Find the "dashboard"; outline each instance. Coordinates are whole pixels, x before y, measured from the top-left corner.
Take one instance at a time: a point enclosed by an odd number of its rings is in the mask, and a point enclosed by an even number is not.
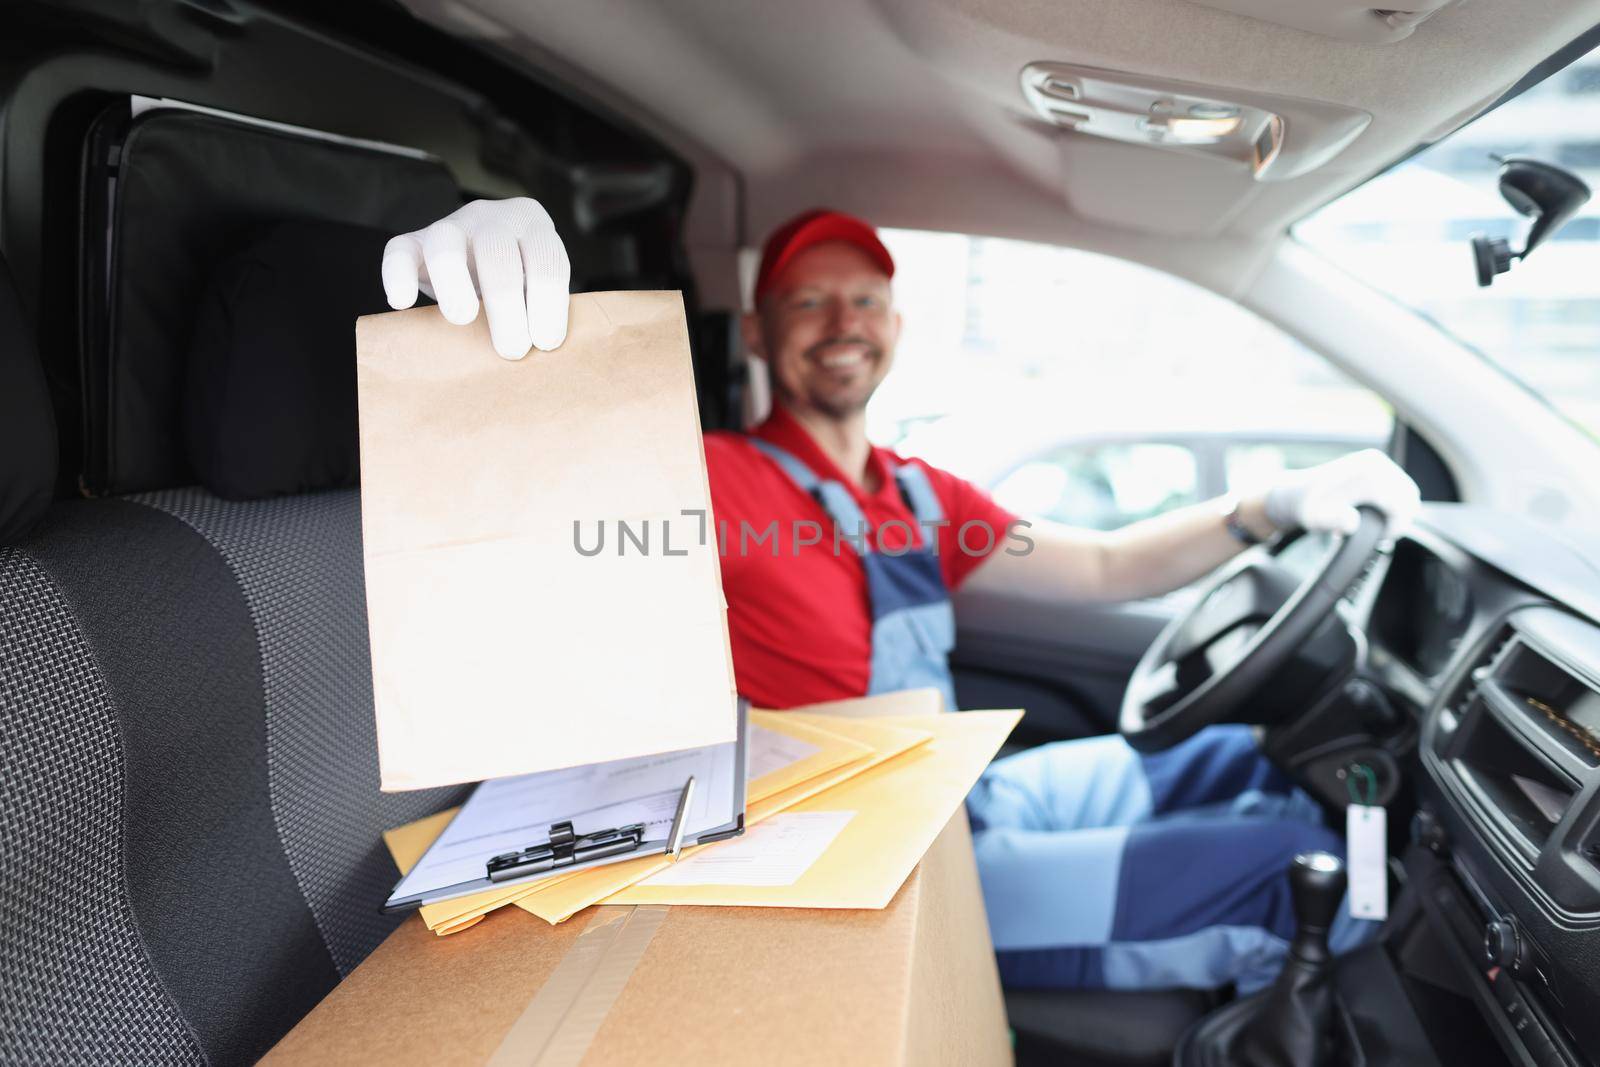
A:
[[[1412,539],[1398,542],[1388,565],[1380,597],[1375,601],[1369,627],[1369,639],[1422,677],[1435,677],[1447,669],[1459,653],[1473,621],[1473,598],[1468,578],[1438,555]]]
[[[1377,564],[1351,604],[1367,643],[1366,673],[1405,714],[1416,810],[1405,867],[1435,932],[1464,966],[1463,984],[1477,1000],[1513,1063],[1584,1065],[1600,1050],[1600,571],[1600,546],[1573,545],[1540,528],[1461,506],[1430,507],[1424,521]]]

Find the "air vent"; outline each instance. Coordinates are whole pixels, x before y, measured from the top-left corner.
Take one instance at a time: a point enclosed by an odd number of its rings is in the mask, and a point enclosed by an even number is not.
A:
[[[1555,609],[1538,608],[1519,612],[1493,632],[1444,708],[1440,723],[1445,736],[1470,717],[1475,704],[1489,702],[1525,722],[1586,765],[1600,767],[1600,684],[1582,677],[1562,661],[1575,650],[1569,647],[1573,634],[1600,647],[1600,630]],[[1560,658],[1544,651],[1546,641],[1554,641],[1553,647],[1565,650]]]
[[[1474,654],[1470,670],[1425,721],[1421,761],[1445,792],[1448,803],[1523,885],[1569,911],[1600,917],[1600,797],[1593,788],[1600,773],[1600,675],[1592,672],[1600,660],[1600,626],[1565,609],[1543,604],[1519,607],[1489,632]]]
[[[1538,721],[1570,751],[1591,766],[1600,765],[1600,692],[1533,647],[1520,640],[1513,643],[1493,668],[1491,683],[1519,707]]]
[[[1580,788],[1575,778],[1551,761],[1548,744],[1540,744],[1535,738],[1560,736],[1557,743],[1573,752],[1574,737],[1558,729],[1521,700],[1519,687],[1533,686],[1540,693],[1553,696],[1551,671],[1566,674],[1531,648],[1518,629],[1508,623],[1498,628],[1484,645],[1448,707],[1441,709],[1432,748],[1435,756],[1446,763],[1456,780],[1464,787],[1482,825],[1495,832],[1530,868],[1554,829],[1561,823]]]
[[[1488,675],[1492,674],[1495,665],[1503,659],[1517,640],[1517,633],[1511,625],[1504,625],[1497,632],[1493,640],[1475,665],[1473,670],[1474,680],[1480,682]]]
[[[1480,688],[1493,675],[1494,667],[1517,640],[1515,629],[1508,624],[1500,627],[1473,664],[1448,706],[1458,720],[1465,717],[1468,707],[1479,695]]]

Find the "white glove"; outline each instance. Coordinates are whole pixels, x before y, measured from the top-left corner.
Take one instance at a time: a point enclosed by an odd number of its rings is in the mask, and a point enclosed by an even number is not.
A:
[[[409,308],[415,303],[419,289],[436,299],[446,320],[459,325],[471,323],[477,316],[481,292],[495,350],[506,359],[522,359],[533,345],[546,351],[559,347],[567,335],[570,270],[568,256],[547,212],[536,200],[523,197],[497,201],[475,200],[424,229],[396,236],[387,243],[381,267],[386,297],[392,309]]]
[[[1352,534],[1360,524],[1357,506],[1370,505],[1385,514],[1387,536],[1393,536],[1405,530],[1420,509],[1420,492],[1414,481],[1382,452],[1368,448],[1310,468],[1286,473],[1282,482],[1268,491],[1263,504],[1267,519],[1279,529],[1302,529]]]

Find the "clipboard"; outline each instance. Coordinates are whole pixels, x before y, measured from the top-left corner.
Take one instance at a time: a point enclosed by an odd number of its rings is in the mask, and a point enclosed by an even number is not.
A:
[[[746,813],[746,772],[749,703],[741,698],[738,704],[736,740],[719,744],[481,782],[450,823],[395,888],[381,910],[398,912],[487,890],[504,888],[566,873],[650,855],[676,855],[681,848],[723,840],[744,833]]]

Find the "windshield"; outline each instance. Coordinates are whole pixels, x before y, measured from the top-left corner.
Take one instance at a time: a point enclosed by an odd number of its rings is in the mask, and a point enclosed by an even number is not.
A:
[[[1600,205],[1592,199],[1553,237],[1486,289],[1477,285],[1469,241],[1474,232],[1508,239],[1519,250],[1528,225],[1498,194],[1496,156],[1527,156],[1572,170],[1592,188],[1600,187],[1600,52],[1598,48],[1486,115],[1303,220],[1293,235],[1367,283],[1420,313],[1518,379],[1589,432],[1600,438]]]

